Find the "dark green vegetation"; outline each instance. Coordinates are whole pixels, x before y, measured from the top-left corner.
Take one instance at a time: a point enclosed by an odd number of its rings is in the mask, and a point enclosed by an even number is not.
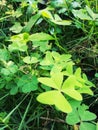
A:
[[[1,0],[0,3],[0,130],[98,130],[97,118],[98,114],[98,72],[98,0],[52,0],[48,1],[40,0]]]

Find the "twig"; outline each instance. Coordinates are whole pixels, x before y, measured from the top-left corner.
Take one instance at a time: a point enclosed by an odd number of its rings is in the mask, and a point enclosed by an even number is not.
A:
[[[61,119],[53,119],[46,117],[40,117],[40,119],[48,121],[56,122],[61,123],[65,123],[65,121]]]

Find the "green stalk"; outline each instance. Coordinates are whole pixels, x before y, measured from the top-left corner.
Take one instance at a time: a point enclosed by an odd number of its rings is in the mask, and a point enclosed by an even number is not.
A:
[[[27,113],[31,104],[32,98],[32,96],[28,104],[24,114],[19,126],[18,130],[22,130],[24,120],[25,120]]]
[[[3,123],[6,122],[7,118],[8,120],[9,118],[13,113],[23,102],[25,100],[29,94],[27,94],[23,99],[12,111],[3,119]]]

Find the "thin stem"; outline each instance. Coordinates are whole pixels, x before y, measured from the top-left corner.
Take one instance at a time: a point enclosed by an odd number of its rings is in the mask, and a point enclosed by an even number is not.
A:
[[[28,111],[32,100],[32,96],[27,106],[26,110],[20,123],[18,130],[22,130],[23,123],[27,114]]]

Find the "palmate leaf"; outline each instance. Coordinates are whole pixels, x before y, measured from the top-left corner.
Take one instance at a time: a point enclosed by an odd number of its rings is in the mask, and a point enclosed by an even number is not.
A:
[[[63,80],[63,74],[60,72],[56,72],[58,73],[51,72],[51,77],[50,78],[44,77],[38,78],[38,81],[42,83],[43,83],[43,84],[48,86],[59,90],[61,87]]]
[[[91,121],[95,119],[96,119],[96,115],[93,113],[85,109],[85,107],[87,106],[83,105],[79,107],[78,112],[79,116],[82,122],[83,121]]]
[[[51,77],[53,81],[56,85],[58,89],[61,89],[61,87],[63,80],[63,75],[61,71],[60,73],[57,69],[57,72],[51,72]]]
[[[61,93],[62,92],[60,92],[56,90],[52,90],[54,91],[45,92],[40,94],[37,98],[38,101],[44,104],[55,105],[57,108],[63,112],[68,113],[72,111],[72,109],[69,103]]]
[[[38,61],[39,60],[35,57],[33,57],[27,56],[23,58],[23,61],[28,64],[37,63]]]
[[[46,54],[45,58],[40,62],[40,65],[47,66],[45,65],[49,66],[47,65],[53,65],[54,63],[54,62],[51,52],[47,51]]]
[[[54,81],[50,78],[44,77],[46,78],[42,77],[37,79],[39,80],[38,81],[43,84],[53,88],[58,89],[57,86]]]
[[[82,99],[82,97],[80,93],[73,88],[74,89],[69,89],[71,88],[67,89],[62,89],[62,93],[63,92],[74,99],[81,101]]]
[[[9,60],[10,56],[8,51],[6,50],[8,49],[3,48],[5,49],[0,49],[0,61],[4,61]]]
[[[77,100],[82,100],[82,97],[80,93],[76,90],[75,89],[76,85],[77,86],[81,88],[81,83],[80,83],[76,80],[75,76],[71,76],[67,78],[64,82],[62,86],[62,90],[60,90],[69,96]]]
[[[88,122],[82,122],[80,125],[80,130],[96,130],[96,125]]]
[[[83,87],[76,91],[80,92],[78,93],[83,93],[91,95],[93,95],[93,91],[88,87],[90,86],[86,86],[84,83]]]
[[[80,122],[80,119],[76,109],[72,109],[74,110],[66,116],[66,123],[68,123],[70,125],[74,125]]]
[[[34,74],[33,76],[29,75],[24,75],[18,80],[17,85],[20,90],[21,91],[25,93],[26,93],[37,90],[38,86],[38,82],[36,77]]]
[[[76,86],[80,88],[82,87],[82,84],[78,81],[77,80],[75,76],[73,75],[71,76],[70,76],[65,80],[63,84],[62,89],[71,88],[69,89],[73,88],[77,87]]]

